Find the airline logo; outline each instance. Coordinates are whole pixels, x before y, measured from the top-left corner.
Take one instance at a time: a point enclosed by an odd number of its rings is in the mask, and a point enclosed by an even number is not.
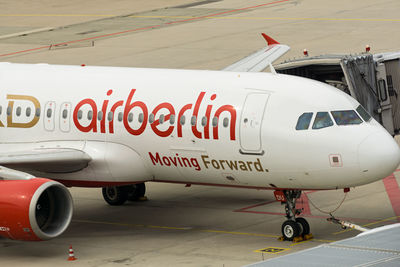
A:
[[[73,122],[76,128],[81,132],[106,133],[106,124],[108,124],[108,133],[114,134],[114,119],[117,108],[123,108],[123,116],[122,120],[124,128],[129,134],[136,136],[143,134],[148,128],[149,123],[151,129],[157,136],[164,137],[169,137],[176,129],[177,137],[183,137],[181,118],[184,116],[189,117],[194,117],[199,121],[199,111],[206,93],[207,92],[200,92],[195,101],[184,105],[178,110],[172,103],[166,102],[162,102],[151,109],[146,103],[135,98],[136,89],[132,89],[125,100],[119,100],[114,103],[109,103],[109,99],[105,99],[101,105],[91,98],[84,99],[78,102],[74,108],[72,116]],[[191,130],[194,136],[199,139],[219,139],[219,122],[215,125],[211,125],[211,120],[213,119],[218,121],[222,114],[230,118],[229,126],[230,140],[236,140],[236,129],[237,113],[235,107],[231,105],[223,105],[216,108],[212,104],[208,104],[204,115],[206,122],[202,129],[198,129],[197,124],[191,125]],[[8,102],[7,113],[7,124],[5,125],[0,120],[0,127],[30,128],[36,125],[39,120],[39,116],[34,116],[30,122],[19,123],[13,122],[13,114],[14,102],[17,100],[31,102],[36,110],[41,108],[40,102],[34,96],[20,95],[7,95]],[[140,123],[139,127],[134,128],[129,122],[128,116],[133,109],[139,109],[143,119]],[[87,105],[93,114],[88,124],[83,125],[78,116],[80,109]],[[173,115],[175,119],[173,123],[169,123],[169,127],[159,127],[162,123],[159,118],[154,120],[154,122],[149,122],[150,113],[155,119],[162,110],[163,114],[167,113],[164,117],[165,122],[169,121]],[[112,112],[113,118],[106,122],[107,112]],[[211,101],[215,100],[217,95],[213,93],[210,97]],[[98,114],[100,110],[104,116],[99,120]],[[112,94],[114,90],[108,90],[107,97]]]

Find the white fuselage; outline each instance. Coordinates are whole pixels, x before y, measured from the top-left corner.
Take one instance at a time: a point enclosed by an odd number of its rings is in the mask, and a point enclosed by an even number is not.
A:
[[[374,120],[355,125],[335,125],[319,129],[311,129],[317,112],[328,112],[340,110],[354,110],[360,105],[353,98],[330,86],[311,80],[285,75],[262,73],[236,73],[230,72],[99,67],[60,66],[41,64],[33,65],[0,63],[0,150],[2,154],[41,148],[71,148],[83,151],[92,157],[88,167],[75,172],[63,173],[37,173],[73,186],[100,186],[112,183],[135,183],[145,181],[156,181],[248,187],[275,189],[330,189],[351,187],[372,182],[387,176],[398,166],[400,159],[399,148],[390,135]],[[314,113],[309,129],[295,130],[299,116],[306,112]],[[37,108],[41,114],[35,114]]]

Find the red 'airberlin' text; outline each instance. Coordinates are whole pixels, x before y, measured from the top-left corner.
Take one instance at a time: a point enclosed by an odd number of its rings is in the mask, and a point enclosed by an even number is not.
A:
[[[119,100],[109,106],[109,100],[104,100],[100,109],[96,102],[90,98],[82,100],[76,105],[73,114],[73,121],[78,130],[85,132],[95,132],[106,133],[106,114],[110,111],[113,115],[112,119],[108,121],[108,129],[109,133],[114,133],[114,116],[116,109],[120,107],[124,110],[122,119],[124,128],[129,134],[136,136],[143,134],[149,123],[153,132],[160,137],[167,137],[171,135],[176,128],[177,137],[182,137],[182,127],[181,118],[192,110],[192,117],[199,118],[199,110],[206,92],[200,92],[194,104],[190,103],[183,105],[178,112],[171,103],[165,102],[156,105],[150,113],[149,107],[142,101],[134,99],[136,89],[132,89],[129,94],[126,100]],[[191,129],[194,136],[200,139],[209,139],[212,131],[212,139],[219,140],[219,132],[218,123],[214,126],[210,126],[211,120],[211,116],[213,109],[213,105],[207,105],[205,114],[206,122],[203,129],[198,129],[197,124],[191,125]],[[237,116],[235,107],[231,105],[223,105],[215,110],[213,118],[219,119],[222,114],[230,116],[230,124],[229,126],[230,140],[236,140],[236,122]],[[78,112],[84,105],[88,105],[93,114],[88,125],[82,125],[79,119]],[[129,122],[128,116],[134,108],[139,109],[143,117],[139,127],[133,128]],[[167,114],[163,117],[166,122],[173,116],[176,117],[175,123],[171,124],[167,129],[160,129],[161,122],[157,115],[162,110],[167,110]],[[150,114],[156,119],[152,122],[149,122],[149,115]],[[216,99],[216,93],[210,96],[211,101]],[[97,118],[99,110],[103,115],[102,119]],[[109,89],[107,96],[111,95],[113,91]]]

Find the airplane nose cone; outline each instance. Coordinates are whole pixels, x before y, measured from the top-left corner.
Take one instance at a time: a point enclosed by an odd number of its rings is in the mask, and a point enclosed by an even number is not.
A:
[[[381,131],[383,132],[377,132],[370,135],[359,144],[358,153],[360,169],[364,174],[364,178],[368,178],[369,182],[370,182],[384,178],[393,173],[400,164],[400,149],[398,145],[394,139],[387,132]]]

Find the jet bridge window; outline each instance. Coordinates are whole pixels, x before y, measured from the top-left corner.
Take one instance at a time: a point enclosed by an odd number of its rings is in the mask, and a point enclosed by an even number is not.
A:
[[[333,122],[328,112],[318,112],[316,115],[312,128],[313,129],[320,129],[332,126],[333,124]]]
[[[359,105],[356,110],[361,117],[362,117],[365,122],[367,122],[371,120],[371,115],[364,109],[362,105]]]
[[[297,130],[307,130],[309,127],[313,114],[312,112],[309,112],[301,114],[297,122],[296,129]]]
[[[331,113],[337,125],[350,125],[361,124],[362,122],[361,118],[360,118],[354,110],[346,110],[342,111],[332,111]]]

